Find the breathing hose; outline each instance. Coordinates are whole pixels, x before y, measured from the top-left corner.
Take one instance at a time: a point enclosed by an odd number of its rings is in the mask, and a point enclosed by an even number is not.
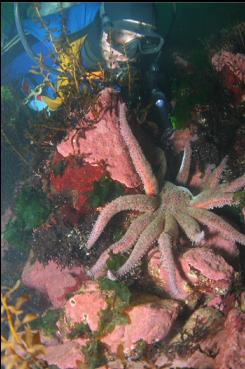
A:
[[[38,64],[38,59],[37,57],[30,48],[24,33],[20,17],[19,10],[19,6],[18,2],[14,2],[14,14],[16,27],[22,44],[24,48],[24,49],[30,58],[37,64]],[[57,75],[58,74],[59,74],[57,70],[48,66],[44,64],[45,68],[49,71]]]
[[[21,41],[24,48],[26,52],[32,60],[36,63],[38,63],[37,57],[35,56],[33,52],[29,46],[24,33],[20,18],[19,11],[19,7],[18,2],[15,2],[14,5],[14,14],[16,27]]]

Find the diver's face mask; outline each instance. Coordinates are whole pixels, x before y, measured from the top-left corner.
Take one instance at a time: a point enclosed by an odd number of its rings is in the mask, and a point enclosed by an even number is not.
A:
[[[126,56],[129,60],[133,60],[140,55],[155,54],[159,53],[162,47],[164,42],[162,37],[154,33],[148,35],[144,35],[134,32],[126,30],[111,30],[108,35],[108,40],[110,43],[111,47]]]

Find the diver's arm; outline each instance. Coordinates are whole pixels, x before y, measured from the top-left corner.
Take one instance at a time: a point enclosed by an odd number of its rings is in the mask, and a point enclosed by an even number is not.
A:
[[[163,91],[159,88],[158,84],[159,76],[159,68],[157,62],[153,61],[148,69],[143,71],[143,72],[146,77],[146,81],[147,85],[148,93],[153,104],[153,112],[155,116],[156,122],[161,132],[162,140],[165,141],[172,135],[174,131],[171,120],[170,121],[169,115],[171,107]]]

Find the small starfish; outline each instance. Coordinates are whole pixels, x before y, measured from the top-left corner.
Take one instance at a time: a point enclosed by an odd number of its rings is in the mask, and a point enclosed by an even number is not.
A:
[[[238,242],[245,245],[245,235],[238,231],[220,217],[208,210],[226,205],[236,204],[233,198],[235,192],[245,186],[245,174],[231,183],[219,184],[220,179],[228,158],[224,158],[216,169],[212,170],[208,167],[203,180],[201,193],[195,196],[184,186],[188,182],[191,158],[191,146],[189,141],[185,148],[181,166],[176,179],[179,185],[166,181],[159,193],[157,181],[138,143],[132,133],[127,123],[125,104],[119,103],[119,126],[123,137],[128,147],[133,162],[144,184],[146,195],[131,195],[121,196],[104,207],[95,224],[87,243],[87,248],[90,249],[95,243],[112,217],[119,212],[127,210],[135,210],[143,213],[136,219],[132,223],[121,240],[111,245],[100,257],[89,273],[96,278],[106,267],[106,263],[110,256],[111,252],[115,254],[133,249],[126,263],[114,273],[109,271],[108,276],[112,279],[117,279],[130,272],[153,245],[157,241],[161,256],[162,265],[167,271],[168,281],[166,281],[172,297],[181,299],[181,293],[176,285],[175,264],[172,249],[178,237],[180,227],[194,244],[199,244],[204,238],[204,232],[199,224],[211,225],[227,239]]]

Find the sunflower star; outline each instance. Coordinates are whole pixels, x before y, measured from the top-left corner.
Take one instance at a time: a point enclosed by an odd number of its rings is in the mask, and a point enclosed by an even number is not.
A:
[[[143,182],[146,195],[142,194],[121,196],[104,207],[99,216],[94,226],[87,243],[87,248],[91,249],[112,217],[119,212],[127,210],[135,210],[143,213],[132,222],[125,234],[119,241],[111,245],[100,257],[90,271],[90,275],[98,277],[105,268],[111,252],[115,254],[123,252],[133,248],[128,260],[114,273],[108,271],[108,278],[117,279],[130,272],[138,263],[156,241],[160,250],[162,266],[167,270],[167,283],[172,297],[177,298],[181,296],[181,292],[177,288],[175,272],[175,264],[172,249],[178,238],[179,228],[183,230],[188,238],[196,245],[204,239],[204,232],[199,224],[211,225],[227,239],[236,241],[245,246],[245,235],[239,232],[219,216],[213,213],[209,209],[235,204],[233,197],[235,192],[245,186],[245,174],[230,183],[219,184],[220,178],[225,167],[227,159],[225,157],[218,167],[214,169],[209,165],[203,179],[200,195],[194,196],[188,188],[184,187],[187,183],[189,174],[191,158],[191,147],[190,140],[186,145],[180,169],[176,179],[177,184],[165,181],[161,190],[159,192],[157,181],[143,153],[126,120],[126,105],[119,101],[119,118],[118,122],[122,136],[127,144],[131,158]]]

